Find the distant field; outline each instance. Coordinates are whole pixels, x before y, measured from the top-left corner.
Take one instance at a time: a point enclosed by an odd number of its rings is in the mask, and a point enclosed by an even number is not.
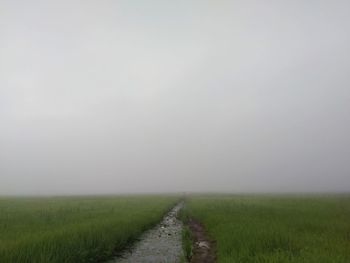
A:
[[[208,195],[206,196],[192,196],[187,202],[184,213],[197,219],[204,224],[212,239],[216,240],[216,250],[219,262],[235,263],[239,262],[247,263],[350,263],[350,195],[330,195],[326,196],[306,195],[302,196],[282,195],[252,195],[248,196],[230,195]]]
[[[165,212],[172,207],[178,198],[174,196],[131,196],[109,197],[66,197],[44,198],[0,198],[0,263],[64,263],[97,262],[107,259],[116,251],[121,249],[130,241],[136,238],[142,232],[159,221]]]

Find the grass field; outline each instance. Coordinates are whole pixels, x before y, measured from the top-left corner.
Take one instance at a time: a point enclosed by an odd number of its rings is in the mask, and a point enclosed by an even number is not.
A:
[[[183,213],[187,216],[191,216],[203,223],[212,239],[216,240],[216,250],[218,262],[267,263],[350,263],[350,195],[301,195],[297,196],[286,195],[208,195],[206,196],[193,196],[189,198]]]
[[[129,242],[137,237],[142,232],[159,221],[165,212],[177,201],[178,197],[174,196],[130,196],[108,197],[64,197],[42,198],[0,198],[0,263],[60,263],[99,262],[111,257],[117,251],[124,247]]]

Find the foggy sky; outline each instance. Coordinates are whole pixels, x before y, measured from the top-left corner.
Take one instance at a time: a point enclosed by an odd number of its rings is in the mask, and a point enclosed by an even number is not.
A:
[[[84,194],[136,192],[199,191],[258,192],[281,191],[350,191],[350,2],[339,0],[231,0],[130,1],[126,0],[44,0],[40,1],[0,0],[0,195],[13,194]]]

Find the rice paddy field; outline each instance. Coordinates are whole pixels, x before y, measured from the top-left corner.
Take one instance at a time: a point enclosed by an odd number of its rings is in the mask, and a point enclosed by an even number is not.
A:
[[[337,195],[200,195],[188,197],[183,213],[187,217],[193,217],[204,225],[211,239],[215,241],[215,248],[218,262],[225,263],[321,263],[350,263],[350,195]]]
[[[140,235],[144,231],[159,222],[164,214],[178,201],[179,197],[162,195],[140,196],[70,197],[32,198],[0,198],[0,263],[58,263],[103,262],[111,257]]]
[[[205,194],[188,196],[182,209],[181,216],[184,222],[189,218],[201,223],[214,245],[217,262],[224,263],[346,263],[350,263],[350,194],[328,195],[241,195]],[[0,198],[0,263],[53,263],[106,262],[138,238],[143,233],[161,221],[162,217],[180,200],[180,196],[172,195],[133,195],[128,196],[97,196],[29,198]],[[183,241],[183,247],[187,255],[191,254],[191,234],[185,226]]]

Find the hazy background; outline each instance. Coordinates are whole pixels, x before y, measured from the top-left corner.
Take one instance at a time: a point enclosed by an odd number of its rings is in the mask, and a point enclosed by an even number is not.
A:
[[[70,0],[40,1],[0,0],[0,194],[63,194],[188,191],[350,191],[350,2],[339,0],[282,0],[190,1]]]

